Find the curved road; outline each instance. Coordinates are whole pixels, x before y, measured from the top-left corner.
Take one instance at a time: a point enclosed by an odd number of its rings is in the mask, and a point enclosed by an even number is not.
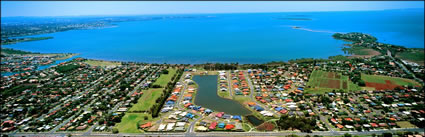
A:
[[[250,95],[251,101],[255,102],[257,106],[258,105],[262,107],[266,110],[268,109],[268,107],[263,105],[263,104],[257,102],[257,101],[254,97],[254,87],[252,83],[250,78],[248,76],[247,72],[244,71],[245,79],[247,79],[247,82],[250,88],[250,93],[251,91]],[[280,117],[280,115],[278,112],[277,114],[275,110],[267,110],[271,112],[275,115],[279,117]]]

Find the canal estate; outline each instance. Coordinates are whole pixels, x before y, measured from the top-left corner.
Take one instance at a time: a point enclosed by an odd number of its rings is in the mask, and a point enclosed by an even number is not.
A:
[[[198,105],[215,110],[216,111],[220,111],[234,115],[246,115],[250,114],[250,111],[248,110],[239,103],[236,101],[219,97],[217,94],[217,82],[218,76],[216,75],[195,75],[193,78],[194,82],[198,84],[199,88],[197,95],[196,94],[195,104]]]

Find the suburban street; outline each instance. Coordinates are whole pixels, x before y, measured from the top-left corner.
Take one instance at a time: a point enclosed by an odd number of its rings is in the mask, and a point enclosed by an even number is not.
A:
[[[265,106],[260,103],[258,103],[256,99],[254,97],[255,92],[254,87],[252,83],[250,78],[248,76],[247,72],[244,72],[245,77],[247,80],[248,86],[249,84],[250,92],[251,92],[249,96],[250,96],[251,100],[252,101],[256,103],[256,105],[258,105],[265,109],[269,108]],[[275,115],[279,117],[280,117],[280,114],[273,110],[267,110],[273,113]]]
[[[395,133],[398,131],[424,132],[424,129],[420,128],[413,128],[409,129],[394,129],[390,130],[368,131],[363,132],[347,131],[337,131],[333,132],[327,131],[320,131],[311,133],[293,132],[187,132],[189,133],[181,132],[163,132],[141,133],[133,133],[135,134],[127,133],[121,133],[117,134],[107,133],[93,133],[89,134],[79,133],[72,133],[72,136],[230,136],[228,135],[235,136],[277,136],[296,135],[303,136],[308,135],[313,136],[311,135],[330,136],[341,136],[347,133],[354,135],[363,135],[380,134],[389,132],[391,133]],[[32,137],[41,136],[66,136],[70,133],[18,133],[10,136],[28,136]]]

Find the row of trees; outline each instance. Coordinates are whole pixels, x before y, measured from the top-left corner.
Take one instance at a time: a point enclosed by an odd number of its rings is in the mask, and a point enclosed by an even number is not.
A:
[[[213,63],[206,63],[208,64],[203,64],[203,68],[206,70],[236,70],[238,67],[238,63],[232,63],[228,64],[228,63],[223,64],[219,63],[211,64]]]
[[[76,64],[70,64],[66,65],[63,65],[56,67],[56,70],[61,73],[67,73],[72,71],[80,67],[80,65]]]
[[[170,95],[175,85],[178,81],[179,80],[178,78],[182,76],[183,72],[183,69],[178,69],[177,71],[172,78],[170,82],[168,82],[166,87],[164,88],[163,93],[165,94],[163,94],[157,99],[155,104],[150,108],[150,112],[152,113],[152,117],[158,117],[160,111],[166,100]]]

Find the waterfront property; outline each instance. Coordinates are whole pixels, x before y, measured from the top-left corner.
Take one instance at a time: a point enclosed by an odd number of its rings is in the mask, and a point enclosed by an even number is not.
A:
[[[243,106],[237,102],[229,99],[225,99],[218,96],[217,93],[217,75],[196,75],[192,78],[198,85],[199,86],[195,101],[195,104],[198,105],[218,111],[236,115],[246,115],[250,113],[250,111],[248,110]]]

